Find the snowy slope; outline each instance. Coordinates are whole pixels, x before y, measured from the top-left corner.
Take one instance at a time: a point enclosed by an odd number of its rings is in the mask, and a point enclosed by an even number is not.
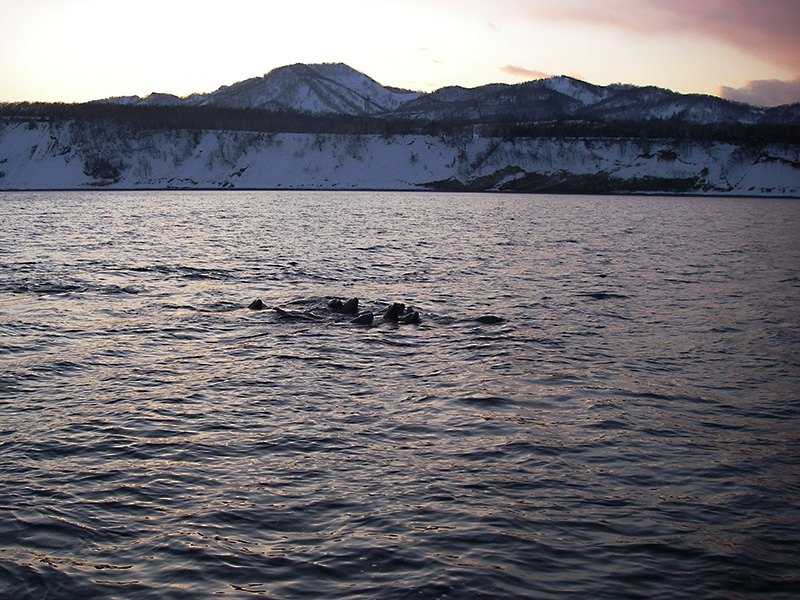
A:
[[[685,193],[743,195],[800,196],[800,151],[796,145],[766,145],[748,149],[723,143],[551,138],[508,140],[467,136],[394,136],[185,131],[125,132],[66,122],[60,124],[20,122],[0,119],[0,189],[128,188],[133,189],[200,188],[284,189],[366,189],[513,190],[524,191]]]
[[[418,93],[385,88],[367,76],[343,64],[325,64],[311,65],[297,64],[276,69],[262,77],[221,88],[212,94],[190,97],[190,101],[203,105],[220,106],[232,108],[281,108],[313,113],[374,114],[392,111],[401,104],[418,96]]]
[[[564,95],[575,100],[584,106],[589,106],[603,100],[613,93],[609,88],[602,87],[587,83],[568,76],[558,76],[536,81],[536,84]]]

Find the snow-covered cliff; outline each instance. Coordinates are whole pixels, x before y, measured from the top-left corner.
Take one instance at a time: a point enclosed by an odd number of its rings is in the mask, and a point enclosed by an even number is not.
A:
[[[203,188],[276,189],[364,189],[513,190],[522,191],[691,193],[706,194],[800,196],[800,149],[797,145],[769,144],[747,148],[719,142],[676,142],[651,140],[526,138],[504,140],[490,137],[401,135],[397,136],[170,130],[120,130],[112,126],[67,121],[59,123],[0,118],[0,190],[96,188],[133,189]]]

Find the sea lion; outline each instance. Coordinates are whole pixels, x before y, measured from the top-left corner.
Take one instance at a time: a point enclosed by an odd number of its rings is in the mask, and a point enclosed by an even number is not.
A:
[[[383,314],[384,320],[406,324],[415,324],[420,322],[420,316],[419,312],[410,307],[406,307],[403,303],[392,303]]]
[[[248,309],[255,310],[262,310],[264,309],[264,305],[261,299],[256,299],[248,305]]]
[[[340,299],[333,299],[328,302],[328,306],[331,311],[344,314],[356,314],[358,310],[359,301],[357,297],[353,297],[343,303]]]
[[[359,301],[357,297],[353,297],[346,301],[341,308],[341,312],[345,314],[357,314],[358,310]]]
[[[420,316],[419,312],[413,310],[408,312],[399,318],[399,322],[406,324],[415,324],[420,322]]]
[[[405,305],[401,303],[392,303],[383,314],[383,319],[390,321],[397,322],[400,318],[402,314],[405,310]]]
[[[373,323],[374,317],[372,312],[367,311],[359,315],[354,319],[351,322],[355,324],[359,324],[368,325]]]
[[[596,300],[613,299],[624,299],[629,297],[625,295],[609,292],[599,292],[580,293],[576,295],[583,297],[592,298]]]
[[[475,318],[474,320],[486,324],[497,324],[505,321],[505,319],[501,317],[493,315],[486,315]]]

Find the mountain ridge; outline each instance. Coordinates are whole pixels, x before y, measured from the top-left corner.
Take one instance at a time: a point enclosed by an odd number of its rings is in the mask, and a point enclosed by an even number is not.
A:
[[[744,124],[800,124],[800,103],[764,108],[701,94],[683,94],[654,86],[636,86],[629,84],[596,85],[564,75],[512,84],[492,83],[471,88],[448,86],[429,92],[420,92],[382,85],[370,77],[343,63],[297,64],[275,68],[264,75],[221,87],[211,93],[195,93],[181,98],[170,94],[156,93],[143,97],[133,96],[109,98],[95,102],[135,105],[180,105],[295,112],[318,115],[372,116],[426,120],[469,121],[503,120],[534,121],[574,119],[592,121],[628,121],[662,119],[676,119],[695,124],[739,123]]]

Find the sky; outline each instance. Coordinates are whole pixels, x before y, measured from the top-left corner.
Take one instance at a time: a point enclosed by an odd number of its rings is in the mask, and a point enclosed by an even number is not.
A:
[[[79,102],[110,97],[164,92],[182,96],[216,89],[294,63],[343,62],[386,85],[428,92],[449,85],[472,87],[490,83],[516,83],[553,75],[569,75],[595,84],[626,83],[657,86],[683,93],[702,93],[767,106],[800,101],[800,0],[224,0],[0,0],[0,101],[50,101]]]

